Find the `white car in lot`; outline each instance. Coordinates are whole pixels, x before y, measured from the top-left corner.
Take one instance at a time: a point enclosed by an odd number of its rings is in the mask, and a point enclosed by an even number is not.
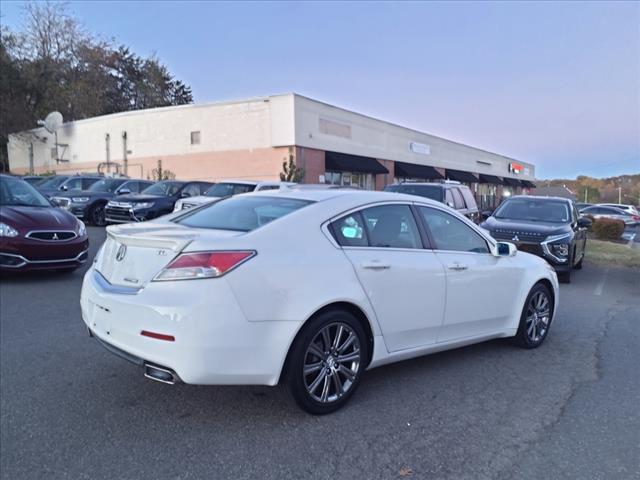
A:
[[[291,187],[296,185],[296,183],[290,182],[264,181],[231,180],[214,184],[204,195],[180,199],[175,203],[174,212],[213,202],[220,198],[240,194],[259,191],[272,190],[277,190]]]
[[[145,376],[165,383],[287,385],[298,405],[314,414],[330,413],[344,405],[355,391],[366,369],[405,359],[500,337],[513,337],[523,348],[537,348],[546,338],[558,304],[558,284],[555,272],[543,259],[516,250],[513,244],[499,243],[467,219],[441,203],[404,194],[335,189],[323,190],[293,189],[289,191],[253,193],[222,199],[212,205],[149,222],[108,227],[106,240],[85,276],[81,296],[82,317],[91,334],[107,349],[144,368]]]

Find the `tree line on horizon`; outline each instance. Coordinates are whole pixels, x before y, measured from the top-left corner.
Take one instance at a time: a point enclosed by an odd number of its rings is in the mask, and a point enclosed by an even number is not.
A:
[[[8,170],[7,143],[9,134],[38,127],[37,122],[53,111],[61,112],[66,122],[124,111],[193,103],[192,88],[173,76],[167,67],[155,55],[145,58],[134,53],[125,45],[117,45],[114,40],[104,40],[86,31],[75,17],[71,15],[64,3],[34,3],[25,5],[25,26],[19,31],[13,31],[5,26],[0,26],[0,103],[2,110],[0,117],[0,171]]]
[[[601,178],[596,178],[584,175],[580,175],[574,179],[564,179],[542,180],[536,182],[538,187],[547,186],[564,186],[576,194],[578,202],[585,202],[585,198],[588,203],[618,203],[618,188],[620,188],[622,203],[640,205],[640,174],[632,174]]]

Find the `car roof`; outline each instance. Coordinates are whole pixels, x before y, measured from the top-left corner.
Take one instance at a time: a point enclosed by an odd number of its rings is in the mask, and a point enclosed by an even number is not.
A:
[[[436,205],[441,207],[442,203],[422,197],[402,193],[364,190],[350,189],[294,189],[261,191],[242,194],[244,196],[264,196],[305,200],[316,202],[321,202],[333,199],[343,198],[346,201],[357,203],[368,203],[392,201],[416,202]]]
[[[570,203],[573,203],[573,200],[564,197],[554,196],[544,196],[524,195],[515,195],[508,198],[516,199],[520,198],[537,201],[551,200],[556,201],[562,201]]]

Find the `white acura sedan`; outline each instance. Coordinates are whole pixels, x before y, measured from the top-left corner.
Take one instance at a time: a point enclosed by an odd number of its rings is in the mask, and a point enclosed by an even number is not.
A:
[[[322,414],[337,410],[349,400],[367,368],[500,337],[511,337],[524,348],[537,348],[546,338],[558,304],[558,284],[555,272],[543,259],[516,250],[512,244],[499,243],[454,210],[424,198],[393,193],[333,189],[292,191],[248,193],[154,221],[109,227],[107,238],[85,276],[81,297],[82,316],[90,332],[106,349],[142,367],[146,377],[167,383],[287,385],[295,401],[308,412]]]

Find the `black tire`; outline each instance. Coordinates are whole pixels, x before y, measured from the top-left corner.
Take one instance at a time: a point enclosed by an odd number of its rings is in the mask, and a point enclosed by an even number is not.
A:
[[[567,284],[571,283],[571,270],[569,270],[564,272],[560,272],[557,274],[559,282],[562,283]]]
[[[90,209],[89,214],[89,220],[93,225],[98,226],[106,226],[105,212],[105,208],[106,204],[102,203],[94,206]]]
[[[554,310],[554,301],[548,287],[542,283],[538,283],[532,289],[526,299],[522,312],[518,329],[513,341],[519,346],[528,349],[537,348],[543,343],[547,336],[550,328]],[[547,300],[540,300],[541,297]]]
[[[369,351],[369,346],[366,334],[360,322],[346,310],[328,310],[311,319],[303,328],[296,338],[289,353],[285,370],[285,379],[288,390],[299,407],[311,414],[320,415],[331,413],[339,409],[346,404],[357,388],[365,369]],[[327,339],[324,333],[328,334],[328,349],[326,343]]]

